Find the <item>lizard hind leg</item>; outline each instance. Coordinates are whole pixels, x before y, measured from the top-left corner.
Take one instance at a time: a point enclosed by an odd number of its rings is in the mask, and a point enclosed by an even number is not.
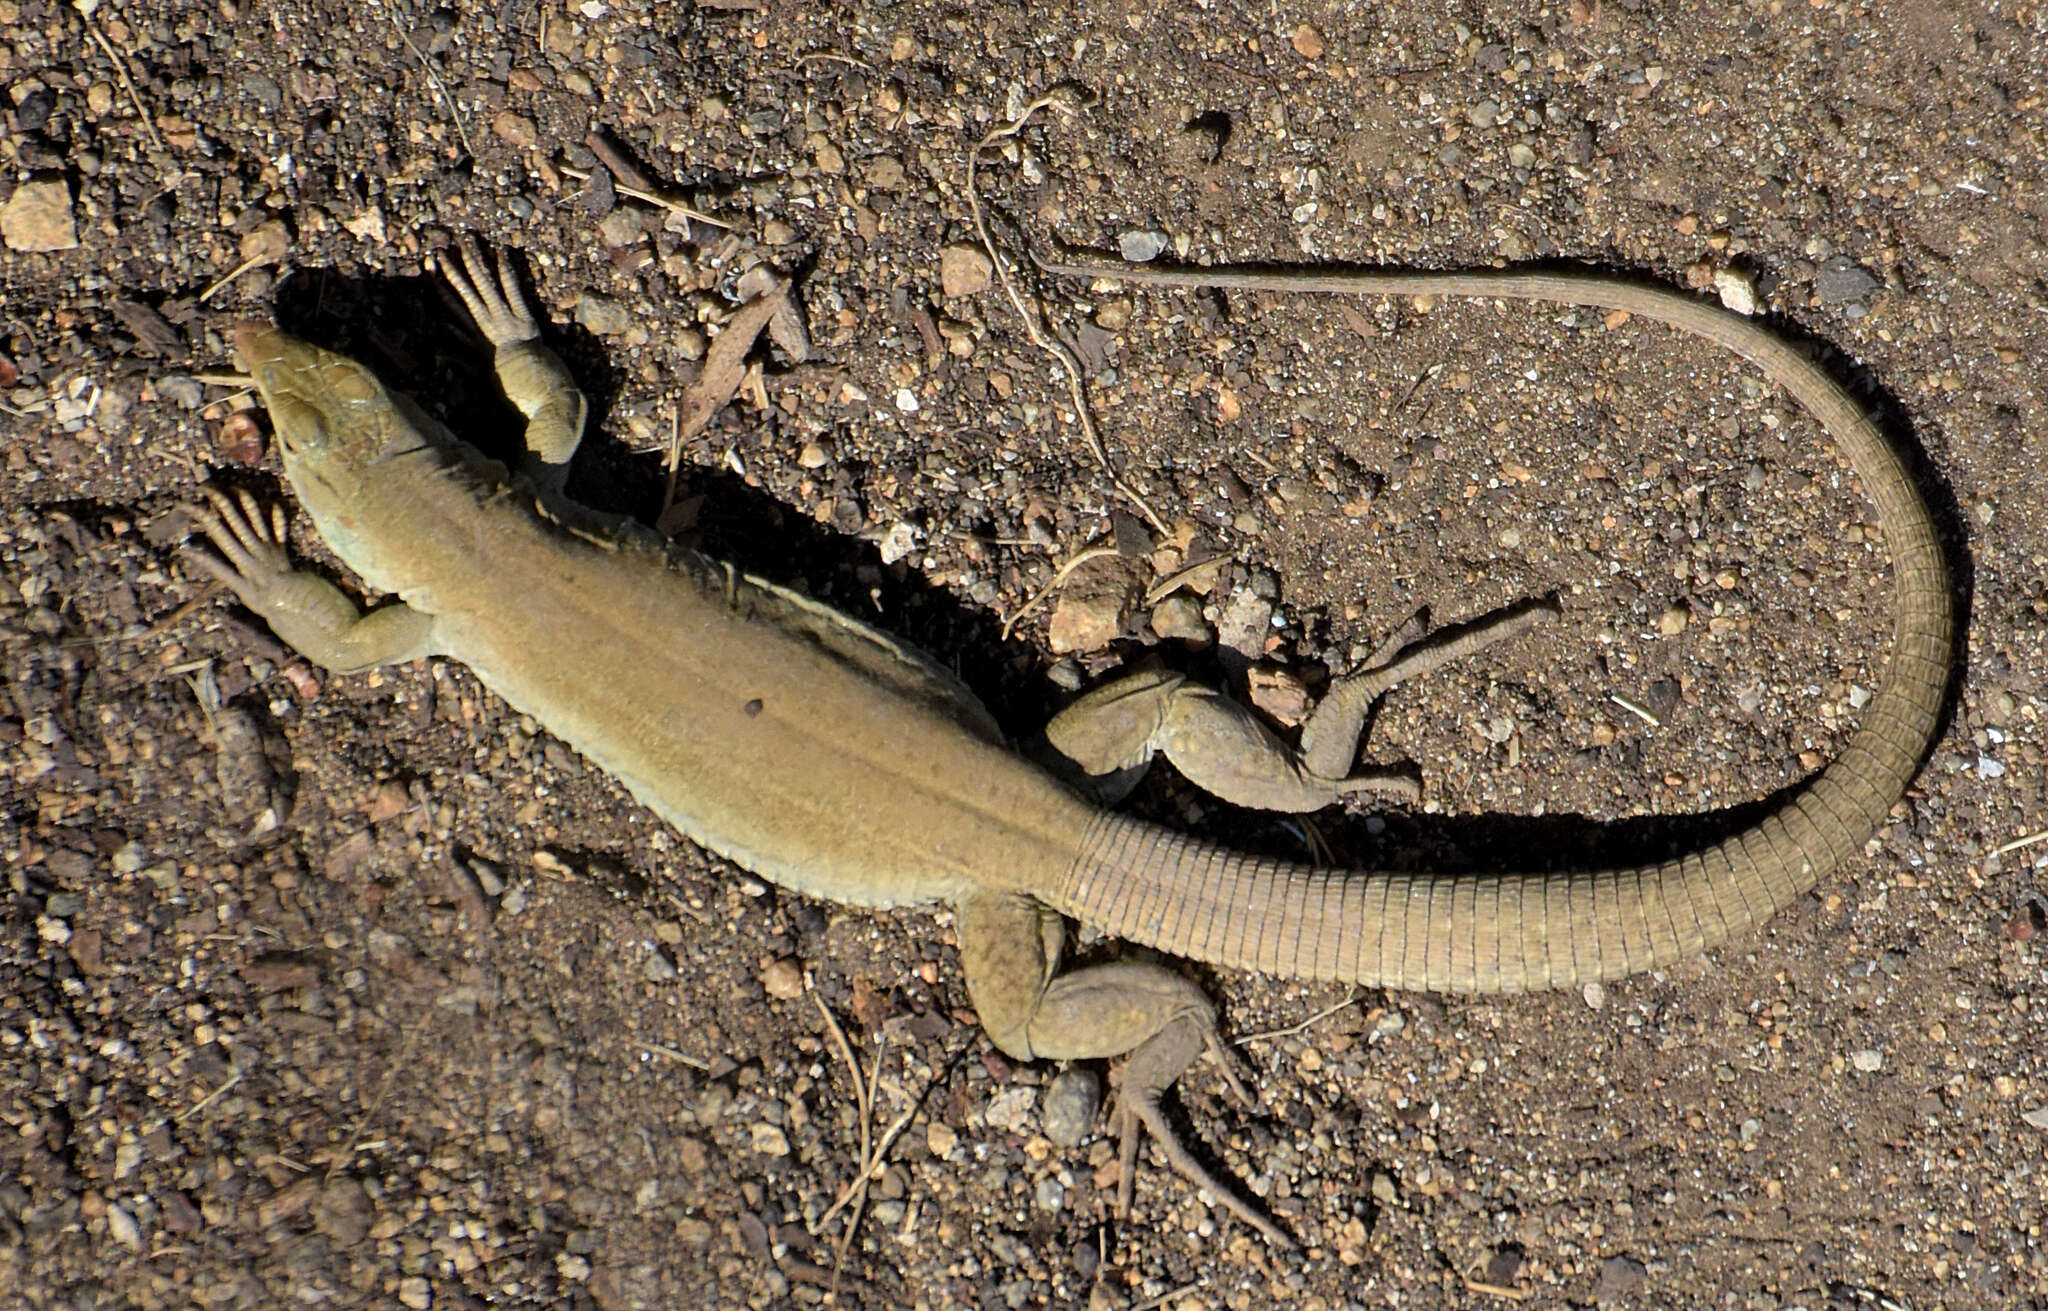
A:
[[[587,402],[560,358],[542,342],[540,329],[516,276],[500,254],[487,257],[473,237],[465,234],[459,242],[460,260],[440,259],[438,269],[494,349],[494,365],[504,396],[527,417],[524,471],[541,489],[558,493],[566,480],[569,463],[580,443],[588,412]]]
[[[1419,611],[1386,639],[1361,670],[1335,681],[1304,726],[1298,751],[1305,771],[1319,777],[1345,777],[1359,753],[1367,717],[1374,702],[1394,686],[1557,618],[1560,609],[1553,598],[1505,607],[1466,623],[1429,633],[1427,611]],[[1348,784],[1403,771],[1366,770],[1346,780]]]
[[[1236,1073],[1218,1031],[1213,1005],[1194,982],[1160,965],[1142,962],[1113,962],[1056,973],[1066,928],[1059,916],[1030,897],[1016,894],[977,894],[957,903],[958,936],[970,995],[987,1033],[1000,1049],[1020,1059],[1086,1060],[1125,1057],[1114,1124],[1121,1138],[1117,1214],[1127,1214],[1131,1205],[1138,1145],[1150,1132],[1170,1166],[1279,1248],[1292,1248],[1294,1241],[1191,1153],[1165,1117],[1160,1098],[1205,1050],[1220,1062],[1227,1085],[1248,1105],[1253,1101]]]

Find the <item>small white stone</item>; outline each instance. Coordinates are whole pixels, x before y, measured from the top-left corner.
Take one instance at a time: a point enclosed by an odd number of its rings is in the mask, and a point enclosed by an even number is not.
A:
[[[129,1249],[139,1249],[142,1241],[140,1226],[132,1214],[125,1208],[119,1205],[108,1206],[106,1214],[109,1232],[116,1242]]]
[[[1759,304],[1757,289],[1753,275],[1743,269],[1721,268],[1713,273],[1713,285],[1724,307],[1743,316],[1752,316],[1758,312]]]

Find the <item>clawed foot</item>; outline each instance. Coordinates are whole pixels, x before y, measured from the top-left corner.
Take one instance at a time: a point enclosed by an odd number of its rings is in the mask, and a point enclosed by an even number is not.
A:
[[[1276,1248],[1293,1249],[1297,1242],[1241,1197],[1234,1186],[1214,1175],[1186,1146],[1165,1118],[1159,1096],[1185,1066],[1185,1040],[1191,1036],[1217,1061],[1228,1089],[1248,1108],[1256,1104],[1235,1067],[1235,1058],[1211,1024],[1202,1025],[1199,1031],[1187,1028],[1199,1022],[1195,1016],[1185,1016],[1175,1023],[1187,1031],[1168,1044],[1149,1044],[1135,1052],[1124,1067],[1114,1120],[1119,1142],[1119,1179],[1115,1207],[1118,1217],[1128,1217],[1133,1199],[1139,1146],[1146,1132],[1156,1141],[1168,1164],[1181,1176],[1216,1199],[1229,1212],[1254,1229]]]
[[[287,549],[287,522],[283,507],[272,505],[267,516],[254,497],[245,491],[238,491],[233,499],[215,487],[204,486],[200,490],[210,504],[189,506],[186,510],[203,532],[210,546],[188,545],[183,554],[196,567],[232,591],[246,605],[261,612],[266,601],[293,572]]]
[[[474,323],[495,348],[538,340],[541,331],[508,264],[496,253],[487,258],[473,236],[465,233],[459,240],[460,262],[441,256],[434,264],[452,289],[462,301]]]

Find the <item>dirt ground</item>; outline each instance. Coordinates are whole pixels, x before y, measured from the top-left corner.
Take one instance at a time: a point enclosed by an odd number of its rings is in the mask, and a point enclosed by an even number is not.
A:
[[[1484,1307],[2048,1307],[2048,969],[2041,901],[2047,824],[2048,516],[2040,490],[2048,303],[2048,10],[2037,4],[1574,0],[1567,6],[1136,3],[1082,7],[706,0],[506,0],[490,5],[0,0],[0,645],[0,862],[0,1301],[31,1307]],[[1815,425],[1743,364],[1653,325],[1564,309],[1153,292],[1031,279],[1083,367],[1112,463],[1160,522],[1117,493],[1079,435],[1064,379],[974,255],[965,168],[975,141],[1059,85],[1094,92],[1093,107],[1050,110],[986,157],[980,186],[1004,252],[1053,243],[1205,261],[1564,262],[1686,287],[1752,289],[1775,328],[1816,348],[1914,458],[1948,543],[1966,635],[1948,719],[1921,777],[1865,851],[1756,933],[1670,970],[1553,996],[1453,998],[1305,985],[1198,968],[1256,1074],[1260,1105],[1239,1107],[1206,1065],[1180,1084],[1175,1113],[1209,1158],[1304,1244],[1279,1255],[1146,1153],[1131,1218],[1114,1221],[1115,1145],[1089,1107],[1102,1075],[1005,1061],[974,1025],[945,913],[840,909],[777,892],[675,837],[591,766],[445,661],[328,678],[178,562],[179,507],[206,478],[288,500],[224,343],[235,317],[261,313],[361,357],[498,453],[517,442],[476,340],[422,269],[463,230],[515,251],[595,409],[573,496],[652,521],[677,403],[756,265],[793,275],[819,358],[800,364],[763,340],[758,380],[680,452],[679,532],[937,652],[1022,736],[1072,689],[1130,657],[1232,679],[1259,656],[1264,702],[1284,705],[1427,604],[1448,620],[1554,591],[1563,620],[1393,693],[1368,754],[1423,765],[1423,806],[1320,814],[1313,828],[1344,863],[1425,869],[1650,860],[1731,828],[1838,749],[1881,675],[1892,594],[1874,513]],[[1130,804],[1147,815],[1248,849],[1306,857],[1302,826],[1216,804],[1162,770]],[[875,1091],[870,1133],[898,1127],[852,1227],[860,1105],[828,1008]],[[1095,541],[1113,550],[1004,632],[1066,562]],[[1177,599],[1118,598],[1207,559]],[[294,545],[331,565],[301,516]]]

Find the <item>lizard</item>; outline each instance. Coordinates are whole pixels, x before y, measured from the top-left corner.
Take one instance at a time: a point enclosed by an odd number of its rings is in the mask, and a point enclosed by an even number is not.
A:
[[[1120,1136],[1117,1213],[1128,1214],[1141,1137],[1151,1134],[1169,1165],[1281,1248],[1294,1240],[1189,1152],[1161,1114],[1161,1096],[1206,1052],[1249,1105],[1209,996],[1161,960],[1117,959],[1062,969],[1070,921],[1201,963],[1284,976],[1457,993],[1511,993],[1622,977],[1698,954],[1765,920],[1855,853],[1903,795],[1935,737],[1952,664],[1951,589],[1934,522],[1907,465],[1833,376],[1765,327],[1675,290],[1583,272],[1291,271],[1054,264],[1055,273],[1141,282],[1364,295],[1475,296],[1581,304],[1655,319],[1743,355],[1820,419],[1877,506],[1894,573],[1897,623],[1879,692],[1840,754],[1756,824],[1708,847],[1659,864],[1563,873],[1345,871],[1244,855],[1107,808],[1157,754],[1201,786],[1239,805],[1305,812],[1365,789],[1401,794],[1413,785],[1353,767],[1370,702],[1393,683],[1542,621],[1548,609],[1529,606],[1446,640],[1403,631],[1360,670],[1335,680],[1293,745],[1233,700],[1175,674],[1150,671],[1113,678],[1057,714],[1044,731],[1047,766],[1012,749],[975,695],[930,656],[820,602],[566,500],[561,488],[588,406],[541,331],[511,266],[465,237],[437,266],[491,346],[501,390],[527,418],[520,468],[488,459],[363,365],[256,319],[239,324],[234,343],[273,422],[286,481],[326,544],[369,588],[398,598],[367,611],[319,573],[293,566],[283,509],[206,486],[190,556],[308,659],[341,674],[436,654],[465,663],[488,688],[607,771],[641,802],[701,847],[791,891],[856,906],[949,905],[969,997],[992,1044],[1015,1059],[1124,1059],[1112,1129]]]

